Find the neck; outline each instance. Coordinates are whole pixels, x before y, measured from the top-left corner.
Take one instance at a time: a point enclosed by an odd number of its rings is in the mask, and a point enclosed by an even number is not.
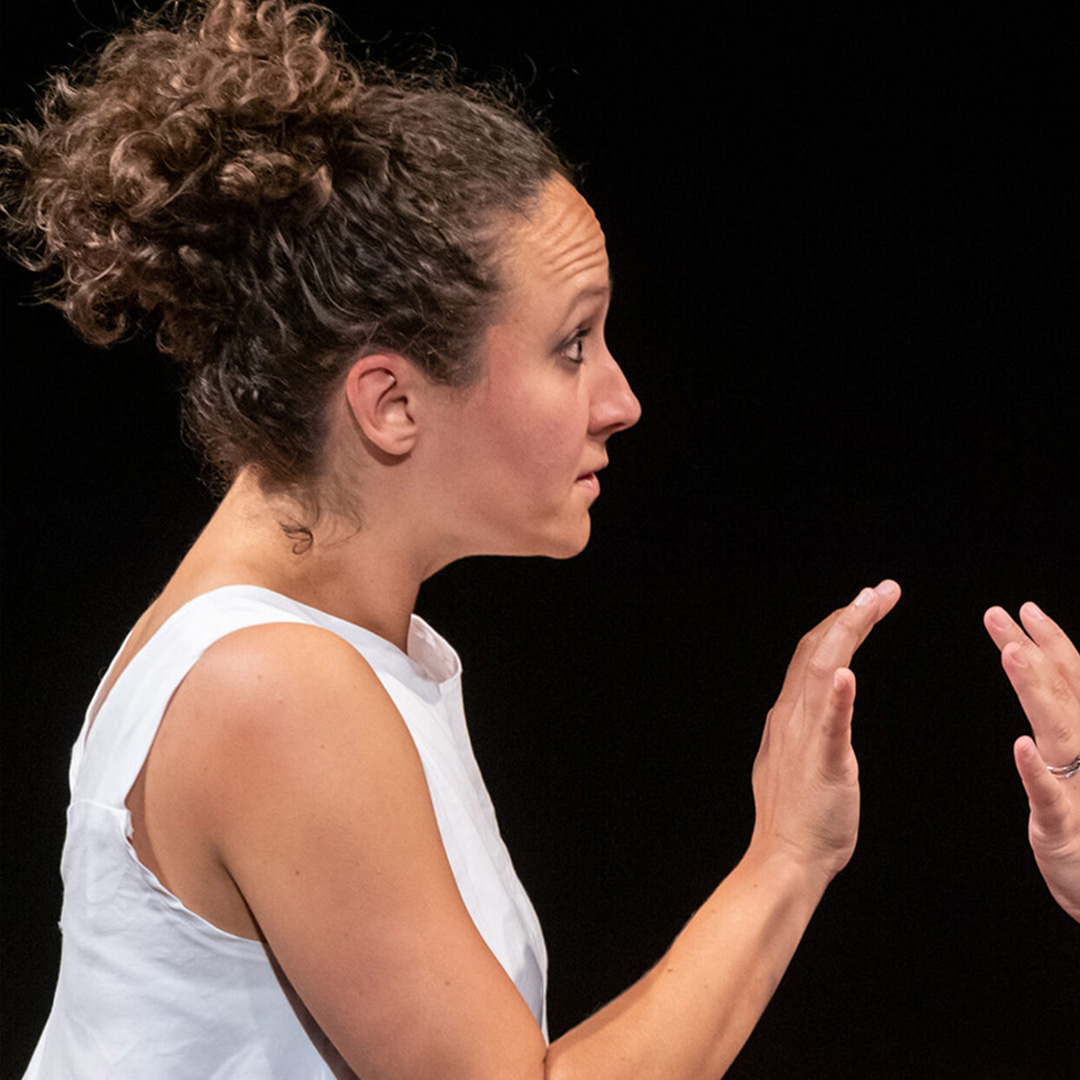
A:
[[[309,516],[289,498],[266,493],[252,474],[244,471],[236,480],[169,585],[194,594],[227,584],[250,584],[264,587],[371,630],[405,651],[411,617],[421,582],[433,571],[420,557],[413,540],[401,530],[364,523],[364,527],[326,514],[310,525],[311,543],[300,541],[290,525],[309,523]]]

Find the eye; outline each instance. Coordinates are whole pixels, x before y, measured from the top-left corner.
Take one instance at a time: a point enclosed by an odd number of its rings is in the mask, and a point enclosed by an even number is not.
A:
[[[584,347],[585,339],[589,333],[589,327],[579,327],[574,333],[572,337],[561,346],[559,350],[561,357],[570,363],[577,365],[581,364],[585,361]]]

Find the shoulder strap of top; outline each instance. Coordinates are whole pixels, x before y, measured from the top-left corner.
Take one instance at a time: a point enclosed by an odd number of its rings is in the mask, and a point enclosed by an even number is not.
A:
[[[96,694],[73,754],[70,775],[72,795],[120,809],[140,772],[165,711],[177,688],[206,649],[230,633],[252,626],[282,622],[314,624],[302,605],[264,589],[246,586],[226,586],[198,596],[174,612],[128,664],[102,702]]]

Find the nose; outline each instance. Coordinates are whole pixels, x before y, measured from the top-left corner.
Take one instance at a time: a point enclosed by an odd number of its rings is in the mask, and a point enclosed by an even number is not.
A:
[[[594,388],[592,403],[590,430],[592,434],[607,436],[633,426],[641,417],[641,405],[631,388],[623,372],[611,354],[605,350],[604,362],[597,368],[597,384]]]

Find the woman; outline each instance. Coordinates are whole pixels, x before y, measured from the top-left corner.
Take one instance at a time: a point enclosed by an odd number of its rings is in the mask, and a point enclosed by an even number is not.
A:
[[[1036,862],[1056,902],[1080,923],[1080,655],[1062,629],[1035,604],[1029,601],[1020,608],[1021,627],[1000,607],[991,607],[985,614],[985,626],[1001,652],[1002,665],[1034,730],[1035,738],[1021,736],[1014,745],[1015,762],[1030,802],[1029,838]]]
[[[59,272],[56,301],[85,336],[106,343],[148,316],[187,373],[186,416],[228,489],[207,527],[130,635],[95,696],[74,751],[65,873],[64,952],[56,1000],[28,1076],[664,1077],[715,1077],[726,1069],[764,1008],[828,882],[850,859],[859,819],[857,769],[850,741],[854,650],[900,595],[892,581],[864,591],[803,638],[768,722],[753,777],[758,818],[748,852],[649,973],[595,1016],[547,1046],[544,1014],[545,952],[537,921],[504,850],[465,732],[456,655],[412,610],[422,580],[470,553],[570,556],[584,548],[610,437],[635,423],[640,407],[603,340],[611,284],[602,230],[548,142],[493,96],[436,77],[398,76],[341,59],[317,10],[277,3],[212,0],[178,26],[150,22],[116,39],[79,82],[57,84],[40,127],[13,130],[5,153],[12,230],[32,263]]]

